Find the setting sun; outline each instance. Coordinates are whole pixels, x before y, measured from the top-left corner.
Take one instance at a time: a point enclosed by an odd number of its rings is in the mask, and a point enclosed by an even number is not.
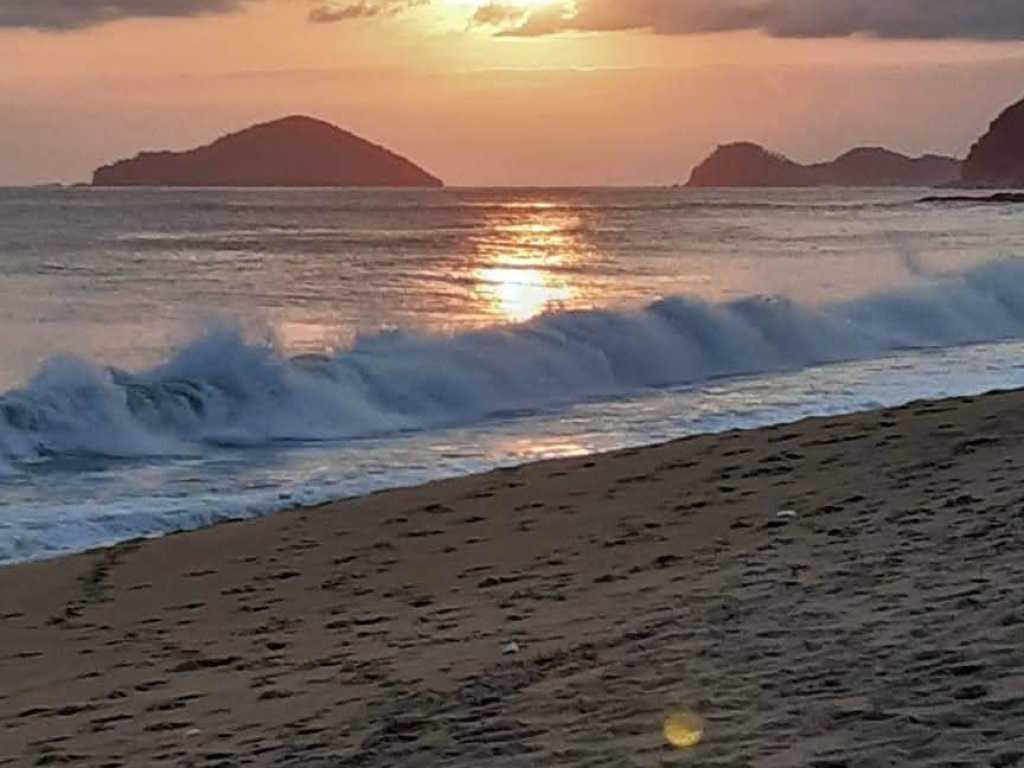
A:
[[[494,0],[444,0],[441,4],[454,13],[461,15],[468,15],[471,19],[471,25],[493,29],[519,25],[535,14],[560,18],[565,14],[570,13],[574,5],[570,0],[509,0],[505,3]]]
[[[445,4],[449,6],[473,9],[490,7],[502,9],[506,11],[520,9],[524,10],[545,7],[564,7],[568,4],[563,0],[509,0],[509,2],[498,3],[491,0],[444,0]]]

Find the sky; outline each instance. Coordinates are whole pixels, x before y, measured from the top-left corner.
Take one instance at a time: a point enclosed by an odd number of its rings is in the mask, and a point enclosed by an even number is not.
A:
[[[404,154],[453,185],[639,185],[684,182],[692,166],[721,142],[752,140],[803,162],[825,160],[857,145],[883,145],[913,155],[929,152],[963,155],[1001,109],[1024,96],[1024,4],[1018,0],[399,0],[0,0],[0,185],[84,181],[98,165],[148,149],[187,149],[251,124],[293,114],[317,116]]]

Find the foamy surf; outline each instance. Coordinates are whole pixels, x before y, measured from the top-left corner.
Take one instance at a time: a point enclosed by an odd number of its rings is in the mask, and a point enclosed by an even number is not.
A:
[[[142,536],[155,535],[533,460],[647,444],[692,434],[761,425],[1024,384],[1020,342],[1004,340],[1024,339],[1024,262],[1003,261],[850,301],[813,306],[778,298],[757,298],[714,304],[676,296],[633,311],[551,312],[526,323],[446,336],[395,332],[359,338],[351,347],[326,355],[288,356],[235,330],[210,330],[154,368],[134,372],[101,367],[86,360],[62,357],[49,360],[25,386],[0,396],[0,562],[38,559]]]
[[[913,399],[978,393],[998,387],[1024,386],[1024,368],[1014,362],[1024,358],[1024,343],[1008,343],[913,351],[877,359],[807,368],[788,373],[719,379],[700,386],[649,390],[630,396],[600,399],[453,428],[418,431],[377,438],[310,443],[282,448],[250,446],[194,445],[201,455],[120,460],[62,457],[20,464],[18,472],[2,480],[4,504],[0,518],[0,563],[49,557],[131,539],[202,527],[226,520],[256,517],[282,510],[526,462],[649,444],[695,434],[747,428],[904,403]]]
[[[1009,260],[856,301],[813,307],[778,298],[753,298],[714,305],[679,296],[632,312],[582,311],[548,314],[523,324],[447,336],[390,333],[359,339],[353,347],[323,356],[284,357],[269,344],[247,342],[239,331],[213,330],[188,345],[159,367],[137,373],[101,368],[84,360],[61,358],[50,360],[25,387],[0,396],[0,454],[9,466],[70,456],[137,457],[198,455],[209,445],[252,447],[290,441],[342,440],[476,423],[498,414],[538,409],[680,385],[697,385],[716,378],[786,371],[833,362],[873,358],[907,348],[940,347],[1024,337],[1024,264]]]

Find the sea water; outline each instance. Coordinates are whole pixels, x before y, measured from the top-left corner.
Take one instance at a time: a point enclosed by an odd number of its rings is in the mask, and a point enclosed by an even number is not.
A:
[[[0,562],[30,559],[505,465],[655,442],[694,434],[1024,384],[1024,228],[1024,209],[998,205],[920,203],[925,190],[171,190],[11,189],[0,192]]]

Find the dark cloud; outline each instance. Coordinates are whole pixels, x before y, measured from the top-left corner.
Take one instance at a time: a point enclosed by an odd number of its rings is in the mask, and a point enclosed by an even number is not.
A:
[[[31,28],[43,30],[72,30],[130,18],[153,18],[190,17],[206,14],[231,12],[240,9],[248,0],[0,0],[0,28]]]
[[[318,7],[312,10],[309,15],[309,21],[316,23],[331,23],[364,18],[371,18],[381,16],[392,16],[414,7],[428,4],[431,0],[358,0],[357,2],[337,3],[329,3]]]
[[[794,38],[819,38],[863,35],[894,39],[946,39],[1013,40],[1024,39],[1024,0],[576,0],[575,4],[558,2],[538,9],[518,20],[498,20],[499,34],[515,36],[536,36],[568,31],[604,31],[644,29],[660,34],[678,35],[747,30],[758,30],[775,37]]]

